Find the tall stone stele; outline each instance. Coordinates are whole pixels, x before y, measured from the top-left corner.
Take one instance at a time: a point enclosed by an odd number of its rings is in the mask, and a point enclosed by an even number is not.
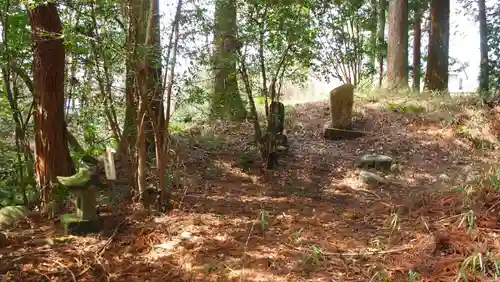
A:
[[[354,99],[354,86],[351,84],[344,84],[330,91],[330,115],[331,119],[330,122],[325,125],[324,130],[324,138],[331,140],[352,139],[360,137],[364,135],[364,133],[350,130],[352,126],[351,122],[352,118]]]

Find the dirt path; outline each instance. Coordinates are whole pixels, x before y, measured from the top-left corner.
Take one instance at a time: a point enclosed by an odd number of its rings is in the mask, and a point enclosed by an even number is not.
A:
[[[281,159],[282,164],[277,171],[266,171],[257,163],[241,164],[248,158],[245,149],[251,138],[251,125],[218,125],[213,130],[219,136],[181,153],[186,167],[183,188],[176,191],[176,209],[167,216],[153,217],[140,213],[129,216],[128,223],[119,230],[110,243],[107,238],[92,237],[73,239],[69,242],[18,249],[20,245],[13,245],[9,251],[34,252],[45,250],[43,255],[26,257],[19,253],[13,275],[34,276],[34,270],[19,272],[30,265],[47,278],[54,277],[87,281],[105,281],[95,278],[106,276],[113,281],[407,281],[411,269],[430,281],[450,281],[435,258],[440,237],[434,223],[446,217],[446,212],[431,205],[432,193],[462,186],[476,172],[480,172],[496,162],[497,154],[490,150],[473,149],[468,141],[456,137],[451,129],[417,116],[385,111],[374,105],[358,108],[359,117],[355,123],[371,133],[357,140],[332,142],[322,139],[322,126],[328,119],[327,103],[322,102],[297,105],[290,116],[287,130],[292,150]],[[355,158],[367,153],[390,155],[402,167],[401,171],[383,174],[388,183],[369,188],[358,180],[358,171],[353,164]],[[110,247],[104,252],[99,252],[107,242]]]

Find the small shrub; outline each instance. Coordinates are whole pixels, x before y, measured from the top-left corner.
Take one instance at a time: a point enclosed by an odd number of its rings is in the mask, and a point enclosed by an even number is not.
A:
[[[169,125],[169,133],[180,133],[185,131],[186,130],[186,126],[182,124],[178,123],[173,123]]]
[[[421,281],[420,275],[419,273],[412,270],[410,270],[408,274],[409,274],[409,282],[414,282]]]
[[[422,106],[418,105],[409,103],[410,104],[402,103],[404,104],[388,103],[386,110],[396,112],[411,114],[417,114],[425,112],[427,110]]]
[[[496,192],[500,190],[500,169],[496,169],[495,171],[490,174],[488,178],[488,182],[491,186],[492,189]]]
[[[254,101],[256,105],[263,105],[265,104],[265,100],[266,100],[264,96],[256,96],[255,98],[254,96]]]
[[[209,150],[214,150],[221,149],[224,145],[223,139],[219,136],[214,133],[213,131],[209,130],[208,131],[202,130],[201,134],[198,138],[198,142],[204,149]]]
[[[247,170],[250,169],[253,164],[255,164],[257,155],[259,153],[252,150],[246,150],[240,155],[239,159],[238,164],[243,170]]]

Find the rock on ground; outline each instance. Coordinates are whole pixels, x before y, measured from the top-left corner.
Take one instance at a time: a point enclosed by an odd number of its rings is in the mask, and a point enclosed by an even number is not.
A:
[[[367,154],[362,156],[356,160],[356,167],[365,169],[369,168],[382,169],[390,169],[393,162],[392,158],[388,156],[375,154]]]

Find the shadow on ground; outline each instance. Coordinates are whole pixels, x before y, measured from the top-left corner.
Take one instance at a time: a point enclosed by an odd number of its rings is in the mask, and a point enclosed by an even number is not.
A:
[[[212,128],[218,144],[187,146],[178,156],[185,160],[184,189],[174,191],[177,206],[169,215],[155,217],[135,212],[117,234],[101,238],[89,237],[79,243],[87,247],[67,245],[51,249],[51,260],[63,265],[71,264],[73,268],[58,267],[54,276],[70,278],[107,279],[114,281],[145,279],[152,281],[369,281],[375,273],[390,272],[407,273],[409,266],[394,267],[394,258],[404,257],[406,244],[427,238],[426,223],[410,221],[425,203],[426,196],[437,191],[463,184],[471,170],[480,170],[494,162],[495,155],[490,152],[474,149],[470,142],[456,138],[450,130],[438,124],[425,122],[419,116],[386,111],[375,107],[358,108],[358,123],[368,133],[365,137],[354,140],[333,142],[322,139],[322,127],[328,120],[327,102],[297,105],[286,133],[290,138],[291,150],[281,158],[281,165],[276,171],[266,171],[257,160],[245,167],[241,167],[241,160],[252,140],[252,128],[250,122],[237,125],[219,124]],[[354,166],[354,159],[369,152],[392,156],[402,169],[394,172],[376,172],[386,178],[387,183],[374,186],[366,186],[357,179],[359,171]],[[110,239],[109,248],[100,255],[95,256]],[[40,273],[48,259],[39,258]],[[17,260],[16,265],[26,266],[30,261]],[[47,274],[39,274],[42,279],[52,277]],[[25,271],[21,266],[12,272]],[[24,275],[33,274],[33,270],[29,270]]]

